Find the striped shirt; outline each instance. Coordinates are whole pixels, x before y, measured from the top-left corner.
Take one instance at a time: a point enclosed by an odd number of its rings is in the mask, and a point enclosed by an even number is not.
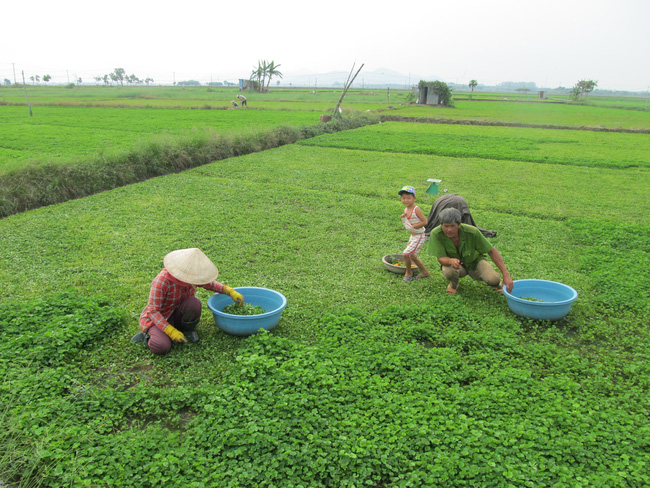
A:
[[[423,221],[417,216],[416,209],[420,208],[416,205],[411,209],[411,213],[406,217],[402,217],[402,221],[405,228],[412,234],[422,234],[426,231],[424,227],[414,228],[413,225]]]
[[[194,296],[197,286],[219,293],[223,293],[224,285],[216,281],[211,282],[203,285],[180,285],[165,268],[152,281],[148,303],[140,316],[139,323],[141,330],[145,333],[151,326],[155,326],[163,330],[169,325],[167,320],[182,301],[189,297]]]

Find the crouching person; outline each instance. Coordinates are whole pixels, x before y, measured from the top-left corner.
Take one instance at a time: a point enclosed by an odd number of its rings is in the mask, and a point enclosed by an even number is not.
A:
[[[196,328],[200,320],[202,303],[195,295],[197,286],[218,293],[227,294],[241,306],[244,302],[243,296],[231,288],[216,281],[218,270],[209,258],[198,248],[192,248],[173,251],[166,255],[163,260],[164,268],[154,279],[151,285],[148,303],[141,315],[139,321],[141,332],[134,336],[130,341],[146,343],[154,354],[163,355],[169,352],[173,343],[198,342],[199,338]]]
[[[460,279],[467,275],[478,281],[482,281],[500,292],[504,284],[510,293],[514,285],[500,253],[490,243],[476,227],[461,223],[461,213],[455,208],[446,208],[439,213],[441,224],[431,231],[429,243],[429,250],[438,260],[442,268],[443,275],[449,283],[446,291],[450,294],[456,294]],[[500,283],[501,277],[486,260],[486,255],[490,257],[503,276],[503,282]]]

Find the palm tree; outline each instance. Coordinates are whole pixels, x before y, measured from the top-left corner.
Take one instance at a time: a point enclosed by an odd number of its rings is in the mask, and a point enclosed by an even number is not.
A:
[[[266,60],[259,60],[256,68],[255,66],[252,72],[251,71],[250,80],[252,81],[256,80],[258,85],[257,89],[261,92],[268,91],[270,85],[271,79],[275,76],[283,77],[283,74],[276,69],[281,65],[276,65],[274,61],[269,62]]]
[[[474,89],[478,86],[477,80],[472,79],[469,83],[469,87],[471,88],[472,94],[470,95],[470,99],[472,98]]]
[[[280,64],[276,65],[274,61],[272,60],[271,62],[267,64],[266,69],[267,67],[267,73],[268,79],[266,87],[267,92],[271,81],[271,80],[273,76],[278,76],[279,78],[283,78],[283,74],[279,71],[276,69],[280,67]]]
[[[265,80],[267,68],[267,61],[262,61],[258,60],[258,65],[253,70],[250,76],[250,80],[257,80],[257,90],[261,92],[264,90],[265,84]]]

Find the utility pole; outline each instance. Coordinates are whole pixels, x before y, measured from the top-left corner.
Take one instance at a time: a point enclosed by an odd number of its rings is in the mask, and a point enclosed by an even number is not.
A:
[[[16,76],[15,67],[15,63],[12,63],[13,68],[14,80],[14,84],[16,84]]]

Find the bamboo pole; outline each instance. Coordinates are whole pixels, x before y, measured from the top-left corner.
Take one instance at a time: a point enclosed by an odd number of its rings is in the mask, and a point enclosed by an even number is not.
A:
[[[25,95],[26,99],[30,114],[30,116],[33,116],[32,110],[27,94],[25,79],[24,72],[23,70],[22,73],[23,83]]]
[[[355,65],[354,63],[349,75],[345,85],[340,98],[334,110],[333,109],[332,117],[340,117],[340,106],[348,90],[363,67],[364,65],[363,63],[351,79],[350,78],[354,70]]]

